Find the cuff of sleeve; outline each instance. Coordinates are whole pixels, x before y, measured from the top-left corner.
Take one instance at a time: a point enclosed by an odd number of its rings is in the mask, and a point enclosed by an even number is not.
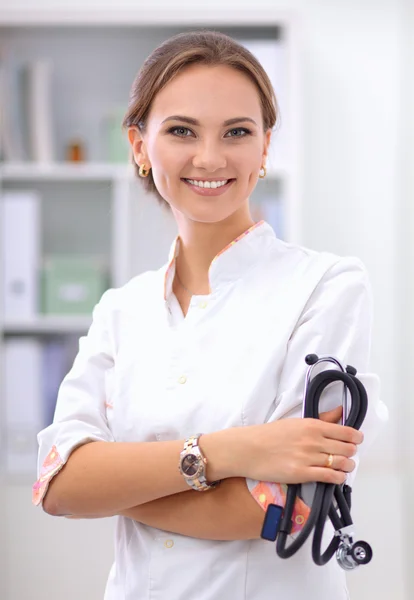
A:
[[[32,489],[32,501],[35,506],[40,505],[47,491],[49,484],[52,479],[62,468],[65,463],[64,462],[58,452],[56,446],[53,446],[46,458],[39,473],[39,477]]]
[[[275,504],[284,507],[286,502],[287,485],[270,482],[264,482],[247,479],[247,486],[253,497],[260,506],[266,511],[269,504]],[[293,534],[298,532],[302,529],[308,518],[310,513],[310,508],[298,497],[296,500],[292,517],[292,528],[291,533]]]
[[[40,505],[46,494],[50,482],[63,467],[67,462],[72,452],[78,447],[90,442],[101,441],[114,441],[111,433],[92,423],[80,422],[74,419],[67,422],[58,422],[54,423],[42,431],[38,434],[39,450],[38,461],[38,479],[32,489],[32,501],[35,506]]]

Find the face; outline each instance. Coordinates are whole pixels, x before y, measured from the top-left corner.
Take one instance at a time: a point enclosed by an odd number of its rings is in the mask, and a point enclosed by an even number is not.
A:
[[[128,131],[136,162],[151,167],[155,183],[160,193],[169,204],[176,218],[184,218],[206,223],[218,222],[248,211],[249,197],[256,184],[261,166],[265,164],[271,131],[264,132],[259,93],[255,86],[245,74],[226,66],[215,66],[196,65],[189,67],[170,82],[156,97],[151,108],[145,133],[141,134],[135,127]]]

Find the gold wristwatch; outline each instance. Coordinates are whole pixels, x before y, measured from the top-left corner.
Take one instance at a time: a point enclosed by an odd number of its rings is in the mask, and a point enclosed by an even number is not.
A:
[[[197,491],[206,491],[215,488],[221,481],[216,481],[208,484],[205,474],[206,472],[207,460],[204,455],[203,455],[199,446],[199,439],[202,434],[197,434],[192,436],[185,441],[184,448],[180,455],[180,460],[178,468],[181,473],[190,487]]]

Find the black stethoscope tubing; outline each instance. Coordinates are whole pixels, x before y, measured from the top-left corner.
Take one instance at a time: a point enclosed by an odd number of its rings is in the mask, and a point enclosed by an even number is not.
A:
[[[276,540],[276,551],[279,557],[288,558],[294,555],[304,544],[314,529],[314,534],[312,544],[312,556],[315,563],[321,566],[326,564],[338,550],[343,538],[337,533],[345,528],[353,525],[351,514],[351,488],[346,485],[338,485],[319,482],[316,487],[309,516],[304,526],[295,539],[287,546],[287,540],[292,528],[292,517],[296,499],[300,494],[301,484],[288,485],[286,501],[278,528]],[[326,370],[316,375],[310,382],[304,400],[303,418],[319,418],[319,404],[321,396],[326,387],[334,382],[342,381],[351,395],[351,406],[348,415],[344,415],[343,424],[359,430],[367,414],[368,402],[367,394],[363,385],[356,376],[356,370],[349,365],[344,372],[336,369],[332,370]],[[326,520],[329,516],[336,533],[328,546],[322,554],[321,547]],[[367,562],[371,559],[372,551],[366,542],[359,542],[365,546],[361,556],[356,555],[353,562],[360,564]],[[349,538],[349,549],[352,553],[352,538]],[[316,357],[312,361],[318,360],[315,355],[309,355],[306,360]],[[335,498],[337,509],[334,503]]]

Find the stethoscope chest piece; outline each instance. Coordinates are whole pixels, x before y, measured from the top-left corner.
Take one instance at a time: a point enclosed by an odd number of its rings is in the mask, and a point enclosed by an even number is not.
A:
[[[362,564],[366,564],[371,561],[373,554],[371,546],[366,541],[359,541],[352,544],[341,541],[336,553],[336,559],[340,566],[345,570],[352,570]]]

